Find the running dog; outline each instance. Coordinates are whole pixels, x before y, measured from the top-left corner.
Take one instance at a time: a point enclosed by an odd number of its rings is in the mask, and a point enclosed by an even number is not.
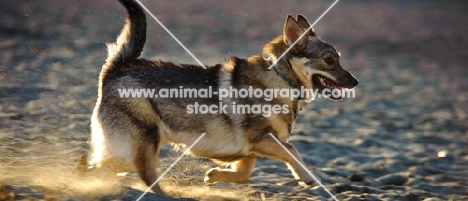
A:
[[[301,107],[300,101],[306,97],[287,98],[277,97],[269,101],[262,98],[247,98],[231,97],[220,100],[218,94],[208,98],[123,98],[119,96],[118,89],[153,89],[182,88],[203,89],[212,87],[213,91],[230,88],[237,89],[293,89],[306,88],[320,91],[346,88],[350,89],[358,85],[358,80],[350,73],[342,68],[339,61],[340,53],[331,45],[320,39],[313,29],[307,30],[311,25],[304,16],[298,15],[295,20],[291,15],[287,15],[282,34],[266,44],[263,48],[263,55],[253,55],[247,58],[230,57],[218,64],[205,69],[200,66],[159,61],[151,61],[139,57],[146,41],[146,19],[144,11],[135,0],[119,0],[128,12],[128,19],[116,42],[108,45],[108,57],[100,73],[98,96],[91,120],[90,152],[80,159],[80,166],[87,170],[96,167],[112,166],[116,172],[137,171],[142,180],[150,187],[157,178],[155,168],[160,148],[163,144],[168,143],[191,145],[204,133],[204,137],[190,149],[190,153],[196,156],[206,157],[218,162],[232,164],[230,169],[213,168],[207,171],[205,179],[206,183],[223,182],[243,183],[249,180],[258,157],[264,157],[284,162],[288,166],[296,180],[312,185],[315,181],[301,166],[302,160],[296,148],[287,140]],[[222,103],[226,104],[259,105],[280,105],[288,109],[276,112],[267,117],[257,113],[236,113],[232,112],[208,114],[188,113],[187,106],[194,103],[210,105]],[[152,191],[159,193],[163,193],[158,185],[154,185]],[[341,100],[341,96],[329,96],[334,100]],[[289,47],[291,51],[280,57]],[[276,139],[278,139],[287,150],[283,149]],[[288,150],[297,160],[290,157]],[[275,135],[275,140],[269,133]]]

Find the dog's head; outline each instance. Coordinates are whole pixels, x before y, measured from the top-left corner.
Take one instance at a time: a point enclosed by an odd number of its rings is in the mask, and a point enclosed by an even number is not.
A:
[[[342,68],[339,61],[340,57],[340,53],[330,44],[320,39],[312,28],[306,33],[306,31],[311,25],[304,16],[298,15],[296,21],[292,16],[288,15],[284,26],[282,43],[288,47],[290,47],[296,40],[300,39],[283,58],[288,60],[289,65],[300,84],[307,88],[317,90],[321,94],[326,88],[331,92],[334,90],[340,90],[343,95],[343,91],[342,88],[350,89],[358,85],[358,80],[350,73]],[[342,99],[342,96],[329,96],[330,99],[337,100]],[[300,37],[304,32],[305,34],[302,38]]]

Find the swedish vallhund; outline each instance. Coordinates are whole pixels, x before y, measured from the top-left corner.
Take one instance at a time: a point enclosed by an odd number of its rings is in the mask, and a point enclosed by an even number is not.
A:
[[[90,152],[79,159],[79,166],[82,171],[109,166],[115,173],[120,172],[138,171],[140,178],[150,187],[158,177],[155,170],[160,147],[166,143],[191,145],[204,133],[206,134],[191,148],[190,153],[196,156],[206,157],[218,162],[230,164],[231,169],[213,168],[206,172],[205,183],[228,182],[242,183],[249,180],[258,156],[282,161],[288,166],[296,180],[313,185],[315,180],[301,166],[302,159],[294,146],[287,141],[301,106],[300,100],[308,100],[302,96],[292,98],[276,97],[270,100],[265,98],[265,94],[261,97],[241,98],[237,96],[221,99],[214,93],[209,97],[175,98],[146,98],[138,97],[122,98],[119,94],[119,89],[193,89],[200,90],[210,88],[214,91],[225,89],[252,89],[265,91],[269,89],[296,89],[303,88],[317,91],[350,89],[358,85],[357,78],[342,68],[339,62],[340,54],[333,46],[320,39],[313,29],[307,30],[311,25],[304,16],[298,15],[295,20],[291,15],[287,15],[282,34],[266,44],[263,48],[263,55],[253,55],[245,59],[234,57],[228,58],[219,64],[205,68],[200,66],[159,61],[152,61],[140,58],[146,39],[146,17],[142,8],[135,0],[119,0],[128,12],[128,19],[116,42],[108,45],[108,57],[99,77],[99,86],[97,102],[92,115],[91,123]],[[187,107],[196,103],[202,105],[243,105],[258,106],[279,105],[273,113],[266,118],[264,114],[232,111],[203,114],[188,112]],[[152,190],[158,193],[163,193],[158,185],[153,185]],[[334,100],[341,100],[342,96],[329,96]],[[279,57],[292,45],[294,46],[281,58]],[[283,147],[270,135],[272,134],[281,142]],[[293,159],[283,146],[298,159]],[[299,37],[306,32],[304,37]]]

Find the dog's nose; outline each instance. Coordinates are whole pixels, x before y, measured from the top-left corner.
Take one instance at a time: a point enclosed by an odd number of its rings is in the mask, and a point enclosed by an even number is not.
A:
[[[353,88],[357,86],[359,82],[357,78],[355,76],[348,72],[346,72],[347,74],[347,79],[346,79],[347,81],[345,86],[342,86],[349,89]]]
[[[351,82],[352,86],[355,87],[359,84],[359,82],[357,78],[353,76]]]

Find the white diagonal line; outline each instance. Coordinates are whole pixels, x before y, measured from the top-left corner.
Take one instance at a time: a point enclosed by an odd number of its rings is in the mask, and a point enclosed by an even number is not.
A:
[[[144,10],[155,19],[155,21],[159,23],[163,28],[164,30],[170,34],[170,36],[172,36],[175,41],[179,43],[188,53],[190,55],[197,61],[197,63],[205,69],[207,69],[190,51],[170,32],[166,27],[166,26],[159,21],[156,17],[156,16],[151,13],[139,0],[136,0],[136,2],[140,4],[141,8],[142,6]]]
[[[335,201],[339,201],[338,200],[316,177],[299,161],[277,138],[271,133],[268,134],[286,151],[301,167],[319,184],[320,188],[321,186]]]
[[[151,186],[148,187],[145,191],[136,201],[139,201],[144,195],[148,193],[151,188],[158,183],[161,178],[169,171],[170,171],[177,162],[189,152],[194,145],[198,143],[198,141],[207,133],[203,133],[200,137],[199,136],[192,145],[188,147],[180,157],[164,171]]]
[[[329,10],[335,6],[335,4],[340,0],[337,0],[316,20],[315,21],[309,28],[307,28],[305,32],[299,36],[299,38],[288,48],[287,48],[285,52],[272,63],[268,69],[270,69],[275,65],[276,65],[279,60],[294,47],[295,44],[298,43],[299,40],[311,30],[316,23],[318,23],[325,14],[329,12]]]

